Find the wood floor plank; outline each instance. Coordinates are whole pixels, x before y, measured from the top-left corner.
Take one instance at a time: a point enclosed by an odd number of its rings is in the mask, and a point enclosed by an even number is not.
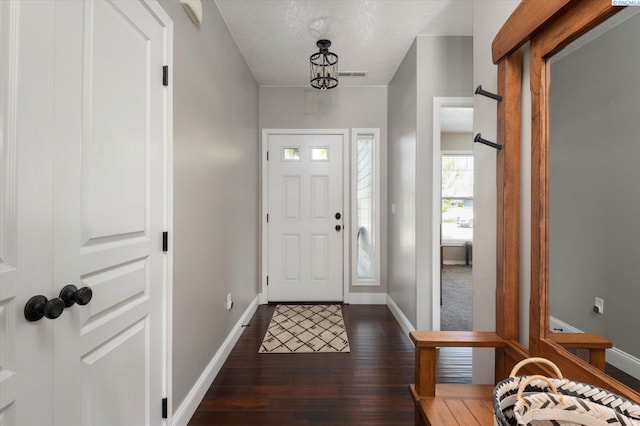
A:
[[[201,405],[208,411],[220,411],[244,409],[256,409],[261,410],[268,409],[270,405],[270,400],[265,398],[245,397],[241,398],[235,397],[224,397],[222,398],[208,399]]]
[[[321,354],[259,354],[258,349],[263,338],[275,306],[264,305],[259,308],[225,363],[190,422],[189,426],[232,425],[365,425],[369,426],[414,425],[414,405],[406,387],[414,381],[414,346],[385,305],[343,305],[343,315],[351,349],[351,353]],[[439,373],[439,380],[455,380],[470,373],[470,353],[453,353],[438,360],[445,373]],[[454,362],[454,369],[447,368],[448,360]]]

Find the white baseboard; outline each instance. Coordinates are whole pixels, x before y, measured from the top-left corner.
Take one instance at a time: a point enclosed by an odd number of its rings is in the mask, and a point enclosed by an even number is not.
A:
[[[640,378],[640,359],[615,347],[610,349],[606,349],[606,362],[634,377]],[[558,319],[551,316],[550,321],[551,330],[557,332],[581,333],[582,331]],[[554,330],[555,329],[562,329],[562,331]]]
[[[443,264],[446,265],[467,265],[466,261],[464,260],[443,260]]]
[[[387,293],[356,293],[350,292],[350,304],[364,304],[379,305],[383,305],[387,304]]]
[[[392,298],[387,294],[386,303],[387,305],[399,324],[409,339],[409,333],[416,330],[411,323],[398,306]]]
[[[213,357],[201,375],[174,414],[172,424],[174,426],[186,426],[193,415],[204,396],[222,367],[228,356],[240,337],[244,329],[242,325],[248,323],[253,315],[256,311],[259,304],[259,295],[257,295],[247,308],[241,317],[230,332],[225,340],[219,349]]]
[[[606,350],[606,362],[612,365],[630,375],[636,378],[640,378],[640,359],[619,349],[614,347],[614,348]]]
[[[550,315],[550,328],[552,332],[569,333],[582,333],[582,331]]]

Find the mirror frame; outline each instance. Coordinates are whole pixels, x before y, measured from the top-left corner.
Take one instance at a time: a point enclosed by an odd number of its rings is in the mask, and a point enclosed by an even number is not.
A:
[[[495,38],[492,47],[493,61],[498,64],[498,87],[522,72],[522,63],[515,60],[523,45],[529,41],[531,104],[531,289],[529,324],[529,355],[547,357],[558,365],[566,377],[605,388],[632,400],[640,402],[640,394],[610,377],[602,371],[567,351],[553,339],[558,335],[549,331],[548,246],[548,154],[549,150],[548,97],[550,74],[549,58],[577,38],[624,8],[612,6],[611,0],[548,0],[544,2],[537,0],[522,0]],[[518,321],[516,314],[501,315],[503,308],[498,311],[498,305],[515,302],[504,298],[501,294],[518,294],[519,276],[513,273],[519,266],[519,247],[512,251],[503,250],[508,235],[514,236],[511,222],[503,220],[510,215],[519,216],[520,186],[505,192],[500,189],[510,184],[507,178],[520,170],[519,144],[520,140],[519,125],[508,124],[522,120],[518,110],[498,105],[498,140],[505,148],[498,155],[498,221],[497,298],[496,329],[500,328],[499,320]],[[579,336],[571,347],[600,348],[604,366],[604,350],[607,342],[598,336],[587,333]],[[519,92],[499,91],[509,103],[521,105],[522,99]],[[516,239],[519,245],[520,237],[518,232]],[[505,96],[517,96],[516,100]]]

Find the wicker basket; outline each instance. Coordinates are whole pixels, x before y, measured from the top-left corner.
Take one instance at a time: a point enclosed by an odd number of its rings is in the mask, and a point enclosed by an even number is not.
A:
[[[587,425],[616,424],[640,426],[640,406],[606,390],[590,385],[564,379],[556,365],[543,358],[529,358],[517,364],[512,371],[509,378],[497,384],[493,392],[494,414],[494,425],[502,426],[531,424],[536,425]],[[558,378],[547,378],[543,376],[517,376],[518,371],[524,366],[533,363],[541,363],[551,366]],[[580,420],[584,422],[567,420],[569,410],[580,413],[573,416],[574,420]],[[552,409],[557,418],[542,420]],[[609,419],[615,423],[602,423],[600,419]],[[521,420],[526,422],[520,422],[516,416],[517,411]],[[607,417],[611,413],[615,418]],[[562,398],[553,394],[558,393]]]
[[[608,426],[614,424],[629,426],[640,426],[640,422],[625,416],[613,408],[595,403],[587,399],[566,395],[559,393],[553,381],[543,376],[530,376],[521,383],[513,413],[518,425],[546,426],[561,425]],[[531,393],[527,396],[523,396],[523,391],[528,385],[536,380],[547,381],[550,392]]]

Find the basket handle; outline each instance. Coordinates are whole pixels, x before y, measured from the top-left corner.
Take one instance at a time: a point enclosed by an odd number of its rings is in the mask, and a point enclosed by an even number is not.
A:
[[[522,397],[525,389],[527,385],[536,380],[541,380],[546,382],[550,387],[552,392],[558,396],[561,401],[563,396],[557,390],[556,385],[552,382],[550,378],[542,375],[533,375],[528,377],[520,383],[518,390],[517,396],[517,400],[523,404],[525,403]]]
[[[551,367],[554,371],[558,378],[562,379],[563,377],[562,373],[556,365],[548,359],[540,357],[531,357],[519,362],[519,363],[514,366],[509,376],[510,377],[515,377],[520,369],[524,366],[533,363],[539,363],[547,365]]]

